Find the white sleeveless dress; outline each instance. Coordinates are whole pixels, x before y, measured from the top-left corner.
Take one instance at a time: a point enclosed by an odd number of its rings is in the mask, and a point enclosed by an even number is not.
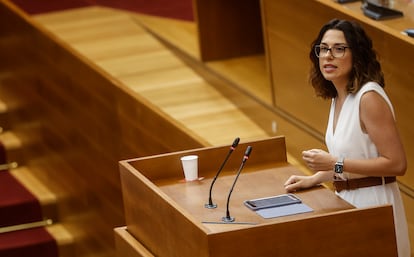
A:
[[[345,159],[365,159],[378,157],[378,152],[375,146],[367,134],[363,132],[360,125],[359,108],[361,96],[368,91],[375,91],[385,99],[393,112],[392,104],[381,86],[373,82],[369,82],[362,87],[357,94],[349,94],[346,99],[339,115],[334,134],[333,127],[335,99],[332,100],[325,139],[327,147],[330,153],[335,156],[344,156]],[[410,257],[410,244],[408,234],[408,230],[404,208],[397,182],[387,184],[357,189],[355,190],[344,190],[336,194],[353,205],[358,208],[387,204],[392,204],[393,208],[398,250],[399,257]],[[347,179],[365,177],[362,175],[343,172]]]

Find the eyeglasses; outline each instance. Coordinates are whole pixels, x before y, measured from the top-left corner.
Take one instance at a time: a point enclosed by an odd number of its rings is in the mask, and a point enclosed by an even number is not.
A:
[[[325,45],[316,45],[314,48],[315,53],[318,58],[327,56],[328,52],[329,51],[334,58],[339,58],[343,57],[347,48],[351,48],[349,46],[339,45],[332,46],[331,48]]]

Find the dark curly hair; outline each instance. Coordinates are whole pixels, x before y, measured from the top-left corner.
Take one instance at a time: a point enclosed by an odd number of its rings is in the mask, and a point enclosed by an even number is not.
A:
[[[349,46],[352,53],[352,58],[353,66],[347,88],[348,93],[355,93],[366,83],[370,81],[377,82],[380,86],[384,87],[384,76],[379,62],[377,59],[377,54],[373,48],[372,41],[358,23],[345,20],[333,19],[322,27],[317,38],[311,43],[310,58],[312,64],[309,79],[310,83],[314,88],[317,96],[319,96],[325,99],[333,98],[337,96],[337,92],[332,82],[325,79],[322,74],[319,67],[319,60],[314,51],[314,46],[320,44],[325,32],[332,29],[342,31]]]

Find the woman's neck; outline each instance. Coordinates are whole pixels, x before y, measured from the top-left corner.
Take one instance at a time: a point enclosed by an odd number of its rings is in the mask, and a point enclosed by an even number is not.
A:
[[[337,83],[339,82],[334,83],[335,89],[336,87],[337,95],[337,101],[343,102],[343,100],[347,97],[348,93],[347,88],[347,81],[343,82]]]

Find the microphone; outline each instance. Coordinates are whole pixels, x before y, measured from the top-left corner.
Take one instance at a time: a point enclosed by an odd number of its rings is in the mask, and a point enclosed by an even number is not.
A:
[[[238,136],[233,142],[227,155],[225,159],[221,165],[218,171],[212,181],[209,192],[209,198],[208,203],[205,204],[205,208],[213,209],[217,207],[217,204],[214,204],[212,200],[212,189],[215,182],[222,170],[227,161],[232,153],[238,145],[240,140],[240,139]]]
[[[241,164],[238,171],[235,179],[228,195],[227,202],[226,212],[226,216],[222,218],[222,221],[227,222],[234,222],[235,220],[235,218],[230,216],[229,207],[230,198],[235,185],[240,174],[245,164],[245,163],[249,157],[252,150],[252,146],[248,146],[246,150]]]

